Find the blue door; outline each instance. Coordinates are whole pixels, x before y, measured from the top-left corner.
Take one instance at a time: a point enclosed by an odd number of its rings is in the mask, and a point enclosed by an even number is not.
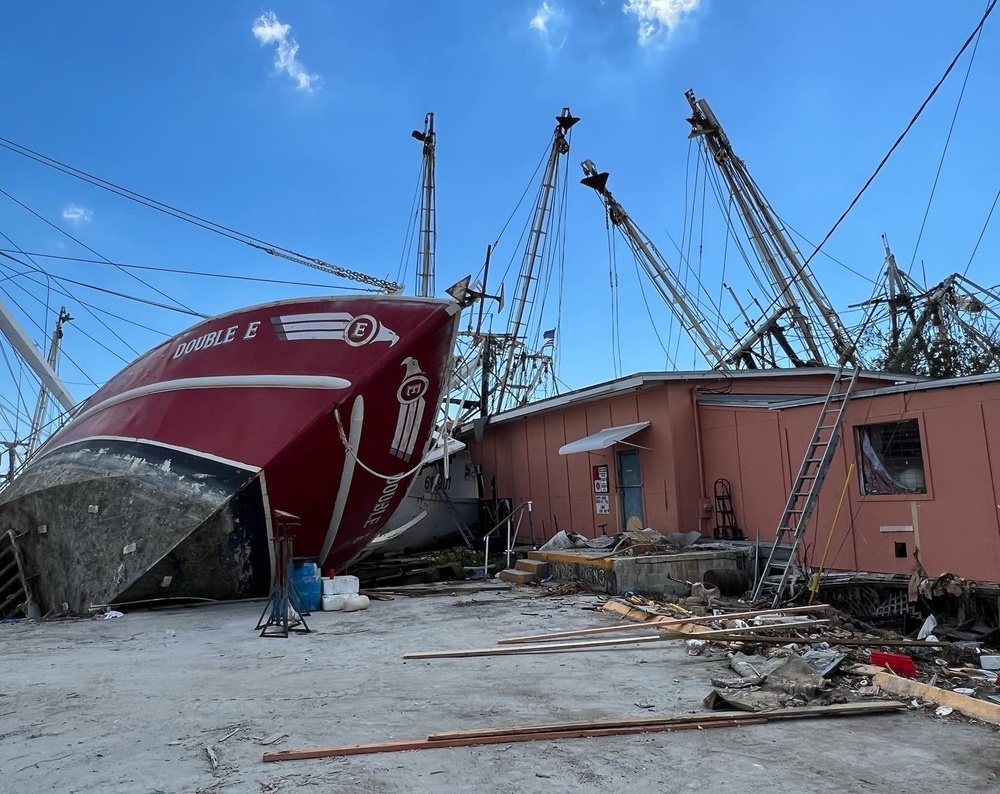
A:
[[[642,485],[638,451],[623,451],[618,453],[618,483],[621,501],[622,530],[628,529],[630,524],[634,527],[640,528],[644,527]]]

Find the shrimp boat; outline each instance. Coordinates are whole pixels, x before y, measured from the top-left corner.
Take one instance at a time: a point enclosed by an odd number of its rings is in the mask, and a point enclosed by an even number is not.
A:
[[[337,569],[361,551],[396,510],[423,461],[450,370],[461,304],[448,298],[372,295],[298,299],[244,308],[203,321],[138,358],[71,412],[71,420],[44,443],[21,473],[0,493],[0,527],[15,534],[34,595],[43,611],[86,612],[91,606],[179,599],[230,599],[267,595],[272,581],[274,515],[294,515],[294,555]]]

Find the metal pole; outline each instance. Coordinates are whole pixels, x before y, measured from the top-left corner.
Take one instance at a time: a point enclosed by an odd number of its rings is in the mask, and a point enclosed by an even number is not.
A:
[[[421,241],[418,253],[417,296],[426,297],[434,296],[435,288],[436,211],[435,202],[435,161],[436,135],[434,129],[434,113],[427,113],[425,117],[425,128],[423,134],[414,130],[413,137],[423,142],[423,189],[421,207]]]
[[[566,154],[570,148],[564,134],[580,120],[572,116],[568,108],[564,108],[558,117],[537,203],[534,212],[534,221],[528,239],[518,280],[517,294],[508,325],[507,334],[508,349],[497,391],[496,412],[501,411],[509,388],[515,357],[522,334],[522,326],[531,283],[535,279],[534,270],[536,261],[539,257],[545,232],[546,220],[549,214],[551,196],[554,190],[560,155]]]

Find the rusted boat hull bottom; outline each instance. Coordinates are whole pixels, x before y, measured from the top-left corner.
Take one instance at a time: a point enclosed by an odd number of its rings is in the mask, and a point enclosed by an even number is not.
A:
[[[267,595],[271,580],[271,551],[268,540],[267,506],[260,472],[191,453],[135,441],[104,439],[80,442],[47,455],[23,474],[0,497],[0,530],[13,529],[26,562],[32,593],[44,612],[85,614],[96,605],[187,599],[232,599]]]

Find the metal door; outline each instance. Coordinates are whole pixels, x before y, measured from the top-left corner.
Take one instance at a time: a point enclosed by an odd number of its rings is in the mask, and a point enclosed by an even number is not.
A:
[[[642,485],[638,451],[629,451],[618,452],[618,484],[621,502],[622,529],[629,529],[630,520],[633,526],[638,522],[639,529],[644,526]]]

